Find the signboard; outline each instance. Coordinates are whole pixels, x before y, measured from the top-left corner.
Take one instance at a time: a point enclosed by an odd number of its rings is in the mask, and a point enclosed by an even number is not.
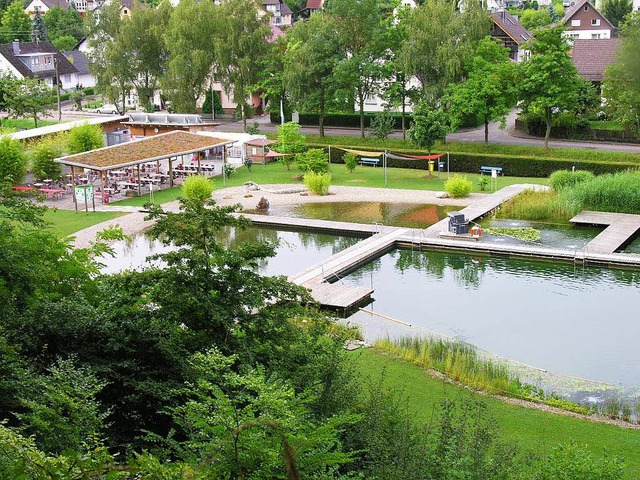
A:
[[[75,196],[76,209],[77,211],[79,201],[85,203],[85,210],[88,210],[88,203],[91,202],[95,212],[94,193],[94,187],[91,183],[87,185],[76,185],[74,190]]]
[[[492,178],[496,178],[497,180],[497,173],[498,173],[496,169],[492,169],[491,172],[491,174]]]
[[[94,188],[92,184],[88,184],[90,185],[85,185],[75,186],[75,193],[76,201],[93,201],[94,195]]]

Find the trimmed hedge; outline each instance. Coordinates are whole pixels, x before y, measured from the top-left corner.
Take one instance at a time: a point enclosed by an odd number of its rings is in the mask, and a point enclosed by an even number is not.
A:
[[[576,127],[562,127],[552,126],[550,137],[557,139],[563,139],[584,140],[614,142],[625,143],[638,143],[640,139],[636,136],[623,130],[615,130],[593,129],[589,127],[582,128]],[[524,121],[517,118],[515,123],[516,129],[537,137],[544,137],[546,132],[546,125],[540,121]]]
[[[632,169],[638,169],[639,164],[630,162],[609,162],[581,161],[534,157],[522,157],[506,155],[449,152],[451,172],[479,173],[481,166],[495,166],[502,167],[504,175],[518,177],[546,178],[554,171],[563,169],[570,170],[574,167],[578,170],[587,170],[595,174],[610,173]],[[389,159],[388,167],[429,170],[429,162],[425,161],[408,159],[404,160]],[[337,146],[331,146],[331,163],[343,163],[342,156],[346,153]],[[394,150],[395,152],[416,155],[424,155],[425,151],[413,150]],[[384,151],[383,149],[369,148],[341,145],[347,148],[377,151]],[[307,144],[308,148],[323,148],[327,151],[327,145]]]

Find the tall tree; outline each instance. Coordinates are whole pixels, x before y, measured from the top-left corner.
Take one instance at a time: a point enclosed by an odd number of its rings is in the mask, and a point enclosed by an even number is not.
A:
[[[232,92],[245,128],[247,117],[252,115],[252,106],[248,101],[252,87],[258,82],[260,66],[256,60],[266,55],[268,51],[268,40],[271,35],[268,16],[259,14],[258,3],[253,0],[225,0],[221,3],[219,15],[225,19],[225,26],[219,32],[215,46],[217,64],[215,69],[216,77],[220,79],[225,89]]]
[[[308,111],[317,112],[319,117],[319,136],[324,137],[324,118],[329,107],[339,102],[335,95],[337,84],[334,74],[335,67],[343,57],[340,51],[339,39],[333,23],[332,19],[323,12],[313,13],[307,21],[296,23],[287,34],[288,42],[284,60],[284,84],[294,103]]]
[[[83,38],[86,34],[86,28],[83,19],[75,8],[70,8],[63,9],[59,6],[55,4],[47,13],[44,17],[44,21],[48,34],[49,38],[53,40],[60,37],[71,36],[77,41]]]
[[[130,18],[123,18],[121,30],[116,40],[120,49],[128,49],[131,69],[131,80],[136,89],[138,97],[145,106],[152,102],[153,96],[158,87],[159,81],[164,74],[168,54],[164,34],[169,23],[172,9],[170,2],[163,2],[156,8],[139,8],[133,9]]]
[[[38,7],[36,7],[32,21],[32,41],[46,41],[48,40],[46,27],[42,16]]]
[[[163,92],[172,103],[176,112],[191,113],[195,112],[197,99],[201,97],[207,87],[207,80],[211,74],[215,59],[214,55],[216,35],[220,19],[219,12],[220,7],[212,2],[197,2],[193,0],[183,0],[174,9],[167,27],[165,39],[168,51],[167,70],[161,81]]]
[[[99,19],[94,16],[90,28],[91,33],[89,44],[91,51],[88,56],[90,70],[96,78],[96,90],[115,103],[121,102],[123,113],[126,109],[126,97],[133,85],[134,74],[132,67],[132,54],[129,46],[118,40],[123,27],[123,20],[120,14],[120,2],[112,2],[103,7]]]
[[[633,9],[633,4],[632,0],[605,0],[600,9],[601,13],[616,27],[619,27],[621,23],[623,23],[625,16],[631,13]]]
[[[36,79],[25,78],[21,80],[16,80],[12,83],[6,99],[6,105],[10,116],[17,117],[29,117],[33,118],[35,127],[38,127],[38,121],[41,116],[49,116],[48,111],[51,105],[51,88],[46,84]]]
[[[482,118],[485,128],[485,143],[488,143],[489,131],[489,122],[500,121],[503,129],[506,122],[506,116],[515,105],[517,97],[515,64],[510,61],[508,50],[492,37],[486,37],[479,44],[474,57],[468,67],[468,74],[465,82],[451,84],[449,100],[451,111],[457,124],[463,118],[471,116],[477,116]]]
[[[464,67],[472,56],[478,41],[485,36],[490,26],[490,20],[480,3],[467,0],[463,0],[461,8],[457,9],[457,3],[449,0],[431,0],[412,10],[406,21],[407,36],[401,54],[401,60],[407,75],[415,75],[421,84],[421,98],[434,103],[440,98],[448,84],[461,78],[464,71]]]
[[[382,16],[378,0],[331,0],[327,8],[327,12],[335,26],[344,56],[335,68],[335,74],[341,84],[341,88],[351,95],[355,92],[355,99],[359,109],[361,138],[365,137],[364,112],[364,103],[367,98],[379,92],[384,73],[384,64],[388,59],[390,37],[388,33],[388,19]]]
[[[607,69],[602,88],[603,97],[606,98],[606,110],[612,118],[619,122],[626,130],[636,133],[640,133],[640,60],[637,55],[640,50],[640,12],[634,12],[628,17],[626,22],[621,27],[621,44],[616,62]]]
[[[578,92],[583,82],[578,75],[575,67],[568,53],[570,47],[566,39],[562,34],[563,26],[556,27],[539,30],[530,45],[532,54],[530,59],[521,64],[521,77],[518,84],[521,103],[523,113],[532,113],[543,118],[546,124],[545,141],[545,148],[547,150],[553,119],[563,111],[573,109],[577,106]]]
[[[31,35],[32,27],[31,20],[25,11],[23,3],[19,0],[15,0],[2,15],[2,25],[0,28],[0,35],[2,39],[2,43],[9,43],[16,39],[25,42],[31,41]]]

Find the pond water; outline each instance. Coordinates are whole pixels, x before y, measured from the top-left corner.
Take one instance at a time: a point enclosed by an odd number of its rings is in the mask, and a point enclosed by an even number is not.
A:
[[[411,324],[407,327],[363,312],[356,313],[349,320],[361,326],[366,338],[371,341],[378,338],[425,334],[432,331],[466,341],[492,353],[537,367],[579,377],[631,387],[640,387],[640,350],[636,344],[640,335],[640,322],[636,316],[640,298],[640,272],[577,267],[572,265],[423,251],[395,250],[345,277],[342,281],[345,285],[375,287],[374,302],[366,308]]]
[[[426,228],[447,217],[447,212],[458,210],[463,207],[446,205],[378,202],[332,202],[326,203],[318,202],[302,204],[295,206],[282,206],[272,207],[264,214],[269,215],[302,218],[318,219],[367,224],[377,223],[390,226],[417,228]],[[245,213],[263,213],[252,210],[246,210]]]
[[[541,239],[534,244],[548,247],[569,249],[574,250],[580,250],[590,241],[602,232],[603,228],[599,227],[552,224],[519,220],[499,219],[486,219],[481,222],[482,227],[503,227],[516,228],[531,227],[540,231]],[[488,235],[482,241],[489,242],[507,242],[511,244],[528,244],[532,243],[510,237]]]
[[[234,246],[244,242],[253,241],[262,241],[279,242],[275,256],[264,260],[259,266],[260,273],[267,275],[291,275],[311,266],[356,243],[361,239],[353,237],[304,232],[280,231],[273,229],[252,227],[244,230],[228,227],[222,233],[221,238],[227,246]],[[114,256],[103,257],[101,261],[104,266],[101,271],[106,274],[113,273],[127,269],[140,269],[147,265],[146,258],[151,255],[171,251],[174,247],[165,245],[144,235],[138,235],[127,241],[116,242],[113,246]]]

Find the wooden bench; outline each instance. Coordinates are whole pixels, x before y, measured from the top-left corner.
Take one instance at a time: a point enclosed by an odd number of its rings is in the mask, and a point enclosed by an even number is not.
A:
[[[379,158],[375,158],[364,157],[360,158],[359,163],[361,165],[369,165],[375,167],[379,164],[380,160]]]
[[[497,176],[498,175],[503,175],[503,169],[502,167],[482,166],[481,165],[480,171],[481,175],[485,174],[486,173],[491,175],[493,171],[495,171]]]

